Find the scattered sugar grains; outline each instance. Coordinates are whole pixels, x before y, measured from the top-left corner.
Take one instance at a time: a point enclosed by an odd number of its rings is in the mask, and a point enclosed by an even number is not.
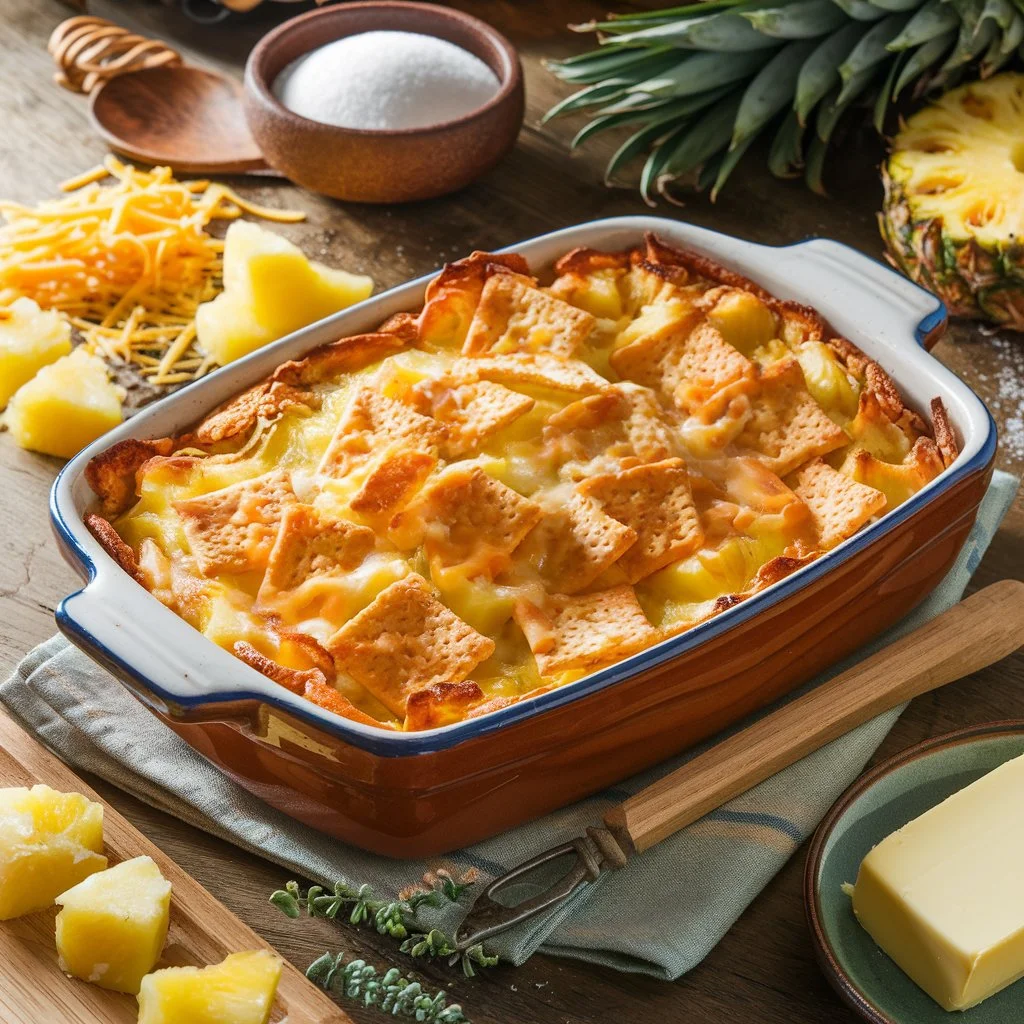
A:
[[[371,31],[339,39],[316,49],[289,64],[274,82],[274,94],[287,108],[311,120],[347,128],[389,130],[419,128],[456,119],[474,111],[494,97],[500,86],[496,75],[482,60],[459,46],[431,35],[394,31]]]
[[[1001,415],[1003,426],[1000,437],[1001,445],[1005,453],[1015,460],[1024,460],[1024,353],[1019,340],[994,334],[989,341],[1000,359],[994,372],[995,396],[989,403],[994,414]]]

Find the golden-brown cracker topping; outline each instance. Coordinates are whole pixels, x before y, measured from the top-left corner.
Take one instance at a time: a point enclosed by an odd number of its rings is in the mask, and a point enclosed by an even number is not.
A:
[[[334,477],[343,477],[355,467],[365,463],[388,447],[404,448],[435,456],[445,436],[444,427],[429,417],[422,415],[403,403],[377,393],[369,388],[362,388],[354,394],[340,420],[335,434],[320,464],[319,473]]]
[[[134,551],[120,536],[108,520],[94,513],[87,513],[82,519],[93,536],[121,568],[144,586],[146,581],[141,571]]]
[[[447,566],[473,562],[486,574],[492,574],[503,567],[508,557],[541,518],[541,509],[533,502],[486,474],[479,466],[456,464],[437,476],[391,524],[391,536],[401,547],[412,547],[422,543],[429,558]]]
[[[136,476],[139,469],[152,457],[169,455],[174,448],[174,441],[170,438],[143,440],[130,438],[120,441],[93,458],[86,466],[85,475],[88,484],[101,500],[102,511],[108,516],[116,516],[130,506],[137,495]]]
[[[751,416],[737,440],[740,447],[755,452],[761,461],[781,478],[811,458],[824,455],[849,443],[849,437],[827,414],[806,389],[803,373],[795,359],[787,358],[769,366],[762,372],[760,396],[753,402]]]
[[[795,475],[793,492],[808,506],[818,534],[820,547],[824,550],[829,550],[858,531],[867,521],[881,512],[886,503],[885,495],[875,489],[860,483],[837,471],[820,459],[816,459],[801,468]]]
[[[469,709],[483,699],[484,694],[476,683],[466,680],[455,683],[438,683],[408,695],[406,707],[405,730],[420,730],[439,727],[465,718]]]
[[[334,687],[327,683],[311,678],[305,685],[302,695],[311,702],[325,709],[341,716],[363,724],[389,729],[393,728],[392,724],[382,722],[361,710],[357,707]]]
[[[930,409],[935,442],[941,454],[945,467],[951,466],[958,456],[959,449],[953,429],[943,402],[940,397],[936,397],[931,400]]]
[[[240,573],[265,567],[276,536],[285,506],[296,501],[287,472],[275,471],[195,498],[175,502],[174,507],[183,520],[185,534],[202,573],[208,577],[224,573]]]
[[[311,505],[292,504],[284,509],[275,541],[268,558],[267,569],[260,592],[261,601],[270,592],[293,590],[308,578],[340,574],[351,570],[360,564],[375,546],[375,535],[372,529],[339,519],[329,519]]]
[[[192,433],[190,439],[193,444],[214,444],[249,432],[259,420],[269,420],[295,409],[311,410],[319,407],[319,398],[310,392],[302,390],[281,381],[267,380],[254,386],[218,408],[198,425]]]
[[[508,273],[529,277],[530,271],[527,262],[517,254],[496,255],[474,251],[469,257],[445,266],[441,274],[427,286],[424,307],[418,319],[420,343],[428,349],[449,348],[461,348],[467,333],[485,284],[491,276]]]
[[[326,684],[325,674],[318,668],[304,669],[296,669],[279,664],[263,654],[246,641],[237,641],[233,646],[233,653],[241,660],[269,678],[297,694],[302,695],[309,682]]]
[[[459,383],[447,378],[423,380],[412,388],[412,398],[419,412],[430,415],[445,425],[447,436],[442,449],[446,457],[454,459],[476,452],[487,439],[531,410],[536,403],[534,399],[491,381],[484,380],[468,383]]]
[[[307,387],[369,366],[417,342],[418,332],[415,319],[407,314],[400,314],[389,320],[376,332],[339,339],[315,348],[300,360],[285,362],[271,375],[273,380],[299,387]]]
[[[625,382],[610,386],[605,393],[585,397],[567,405],[549,417],[544,429],[544,442],[560,463],[571,462],[584,463],[604,455],[625,464],[659,461],[676,454],[678,447],[655,394],[650,389]],[[577,467],[568,475],[573,478],[585,475],[585,467]]]
[[[516,353],[472,358],[466,357],[456,360],[452,369],[453,375],[462,380],[492,380],[502,382],[529,384],[554,390],[588,394],[600,392],[608,386],[608,382],[588,366],[580,361],[566,361],[552,355]]]
[[[413,693],[438,683],[460,682],[494,651],[494,642],[478,633],[435,598],[427,582],[419,575],[413,573],[383,590],[375,600],[330,638],[326,645],[339,668],[361,684],[398,717],[405,717],[407,699]]]
[[[687,413],[694,413],[730,386],[743,382],[752,387],[755,375],[755,365],[724,339],[720,331],[703,319],[703,314],[695,310],[686,318],[659,332],[640,339],[612,354],[612,364],[618,373],[639,383],[658,388],[671,397],[677,407]]]
[[[635,543],[637,535],[635,531],[604,512],[596,501],[579,494],[573,494],[569,499],[554,502],[520,547],[516,558],[529,564],[551,590],[571,594],[587,587],[620,558]]]
[[[391,451],[367,474],[359,490],[349,503],[351,509],[370,520],[387,517],[388,522],[424,483],[437,464],[437,459],[433,454],[407,450]]]
[[[598,500],[606,513],[633,530],[638,540],[622,555],[617,564],[624,571],[629,582],[634,583],[672,562],[688,556],[703,544],[703,532],[690,489],[686,464],[680,459],[676,458],[594,477],[579,484],[579,491]]]
[[[546,650],[534,650],[538,670],[545,675],[576,668],[593,668],[620,660],[655,642],[659,636],[644,614],[631,587],[622,586],[581,596],[554,595],[549,597],[541,612],[549,621],[555,642]],[[517,604],[515,615],[517,623],[524,617],[523,609]],[[521,624],[529,642],[530,634]],[[530,630],[536,635],[536,626]]]
[[[572,357],[583,343],[593,328],[596,321],[591,315],[555,298],[521,278],[510,273],[491,277],[484,286],[462,350],[467,356],[516,352],[549,352],[563,358]]]

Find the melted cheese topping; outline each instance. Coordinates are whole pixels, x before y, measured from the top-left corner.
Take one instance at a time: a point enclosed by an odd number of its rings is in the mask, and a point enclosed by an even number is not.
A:
[[[261,422],[246,442],[179,451],[173,458],[151,460],[138,477],[138,501],[114,523],[122,538],[136,551],[150,589],[210,639],[230,650],[241,639],[281,665],[305,670],[317,662],[289,636],[304,634],[323,644],[390,585],[413,570],[431,581],[441,602],[495,644],[494,653],[469,673],[486,700],[514,699],[579,678],[595,665],[543,676],[513,613],[520,600],[542,608],[552,587],[534,561],[514,555],[495,573],[492,552],[450,566],[427,552],[446,538],[446,526],[434,521],[419,522],[422,541],[413,551],[397,548],[384,522],[359,515],[350,505],[369,475],[391,452],[375,453],[338,479],[317,471],[353,396],[362,387],[412,406],[424,383],[448,379],[465,336],[448,319],[441,335],[356,372],[315,386],[318,409],[289,411],[270,423]],[[702,536],[699,548],[635,582],[635,596],[654,629],[651,642],[689,628],[822,551],[813,515],[794,491],[794,474],[779,478],[764,455],[741,443],[755,419],[760,383],[783,360],[797,361],[808,394],[847,435],[825,458],[834,470],[850,465],[850,455],[863,448],[883,464],[902,464],[919,433],[905,415],[899,423],[862,410],[864,385],[822,340],[785,328],[779,311],[748,292],[730,288],[711,302],[712,282],[693,277],[682,287],[649,280],[635,267],[566,276],[544,290],[597,318],[575,357],[615,384],[615,354],[689,321],[704,301],[699,321],[752,362],[754,370],[723,398],[686,412],[675,406],[667,386],[629,385],[652,402],[672,456],[684,459]],[[297,498],[328,517],[371,526],[377,534],[375,550],[352,571],[312,577],[264,605],[257,597],[264,572],[203,576],[175,504],[276,470],[288,470]],[[586,428],[567,429],[556,416],[584,395],[503,377],[502,385],[534,400],[534,405],[460,459],[548,510],[564,507],[580,482],[646,461],[627,451],[607,416]],[[394,728],[404,725],[340,665],[331,683],[360,710]],[[611,564],[585,591],[622,585],[622,570]],[[767,578],[761,572],[782,555],[794,563]]]

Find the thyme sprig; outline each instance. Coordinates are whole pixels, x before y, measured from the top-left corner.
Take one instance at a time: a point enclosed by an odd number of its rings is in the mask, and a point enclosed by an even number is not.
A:
[[[438,907],[448,902],[457,902],[471,883],[460,884],[447,875],[439,875],[432,888],[412,892],[409,896],[395,900],[383,900],[376,897],[372,886],[365,884],[356,887],[343,880],[336,881],[330,890],[316,884],[303,891],[296,881],[289,881],[283,890],[276,890],[269,900],[290,918],[297,919],[305,912],[308,916],[335,919],[344,911],[353,925],[374,927],[377,932],[401,941],[400,950],[413,957],[448,957],[459,962],[466,977],[474,977],[477,967],[490,967],[497,964],[499,957],[486,954],[481,943],[459,952],[453,940],[438,928],[428,929],[417,918],[417,912],[424,907]]]
[[[392,967],[381,977],[376,968],[360,959],[354,959],[346,963],[342,954],[325,953],[310,965],[305,975],[317,985],[331,994],[361,1001],[367,1007],[375,1007],[396,1017],[404,1017],[434,1024],[470,1024],[458,1004],[448,1005],[446,993],[441,989],[431,996],[410,976],[403,976],[398,968]]]

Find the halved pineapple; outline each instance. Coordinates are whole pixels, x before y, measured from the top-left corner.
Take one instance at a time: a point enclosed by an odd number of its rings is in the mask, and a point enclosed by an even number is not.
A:
[[[226,233],[224,255],[224,291],[214,299],[199,306],[196,316],[197,339],[202,349],[223,365],[289,333],[368,297],[374,288],[371,278],[328,267],[308,259],[298,247],[286,239],[249,222],[239,221],[232,224]]]
[[[205,968],[185,967],[163,969],[143,977],[139,996],[139,1024],[268,1024],[281,972],[281,960],[265,950],[232,954],[219,964]]]
[[[107,859],[103,854],[103,806],[77,793],[60,793],[43,784],[29,788],[19,787],[0,790],[0,920],[7,920],[53,905],[55,897],[92,874],[107,867]]]
[[[952,314],[986,319],[1024,331],[1024,252],[1021,241],[1024,230],[1024,75],[1010,72],[954,89],[911,117],[893,140],[892,152],[882,174],[886,194],[879,224],[893,262],[909,276],[942,298]]]
[[[123,862],[90,876],[57,897],[56,902],[62,909],[56,919],[56,942],[61,970],[74,976],[107,989],[134,994],[138,992],[143,977],[153,969],[163,949],[169,923],[171,884],[164,879],[156,863],[147,855]]]

